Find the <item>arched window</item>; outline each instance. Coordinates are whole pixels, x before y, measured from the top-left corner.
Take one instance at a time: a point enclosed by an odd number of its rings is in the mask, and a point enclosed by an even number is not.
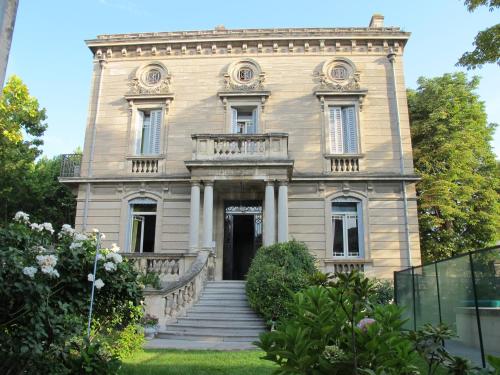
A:
[[[129,219],[129,245],[130,252],[142,253],[145,252],[153,252],[155,247],[157,202],[155,200],[148,198],[138,198],[129,201],[129,210],[130,214]]]
[[[362,205],[360,200],[354,198],[344,197],[332,200],[331,204],[332,242],[332,252],[334,257],[361,257],[363,254],[363,234]]]

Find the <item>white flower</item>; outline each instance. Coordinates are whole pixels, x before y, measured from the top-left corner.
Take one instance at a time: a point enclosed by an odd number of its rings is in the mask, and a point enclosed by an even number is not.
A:
[[[111,272],[116,270],[116,264],[112,262],[106,262],[105,264],[104,262],[104,267],[106,271]]]
[[[43,225],[35,223],[32,223],[30,226],[32,230],[35,230],[40,232],[44,229]]]
[[[42,246],[35,246],[34,249],[36,251],[39,253],[43,253],[47,251],[47,249]]]
[[[87,277],[88,281],[92,282],[93,280],[94,282],[94,275],[91,273],[89,273]]]
[[[44,265],[40,267],[42,268],[41,269],[42,273],[49,274],[51,274],[53,272],[54,268],[52,266]]]
[[[116,253],[120,251],[120,248],[116,245],[118,244],[114,243],[111,245],[111,249],[110,250],[114,253]]]
[[[69,236],[73,236],[75,232],[75,230],[68,224],[64,224],[61,229],[61,230],[58,235],[59,238],[63,237],[65,235]]]
[[[96,234],[99,233],[99,229],[98,228],[94,228],[93,227],[92,232]]]
[[[54,268],[50,274],[51,278],[52,277],[58,278],[60,276],[59,272],[55,269]]]
[[[105,284],[104,283],[101,279],[97,279],[95,282],[95,286],[98,290],[102,288]]]
[[[57,262],[57,257],[53,255],[38,255],[37,254],[36,259],[40,267],[42,267],[42,273],[43,271],[43,267],[47,267],[52,268],[56,266]],[[46,273],[48,273],[49,272],[44,272]]]
[[[96,256],[96,257],[98,261],[101,260],[105,259],[105,257],[100,253],[99,252]]]
[[[105,234],[103,233],[100,234],[100,239],[103,240],[106,238]]]
[[[74,237],[74,241],[78,241],[79,242],[87,240],[87,236],[83,234],[79,233],[75,233]]]
[[[33,279],[35,274],[37,273],[37,268],[35,267],[30,266],[28,267],[24,267],[22,271],[24,275],[26,275]]]
[[[44,228],[42,229],[44,229],[52,234],[54,233],[54,230],[51,223],[46,222],[40,225]]]
[[[111,259],[114,263],[118,264],[122,262],[123,260],[122,256],[120,254],[112,252],[113,253],[109,253],[106,255],[106,259]]]
[[[69,250],[73,250],[79,248],[83,247],[81,242],[72,242],[69,248],[71,249]]]
[[[29,223],[29,214],[27,214],[21,211],[19,211],[15,214],[14,219],[14,220],[18,222]]]

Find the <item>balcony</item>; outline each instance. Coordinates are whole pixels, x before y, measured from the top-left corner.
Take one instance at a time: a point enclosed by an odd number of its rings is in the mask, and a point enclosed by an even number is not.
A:
[[[196,134],[192,135],[193,145],[193,151],[192,160],[197,161],[204,161],[267,160],[288,160],[288,134],[284,133],[267,133],[265,134]]]
[[[61,160],[60,177],[79,177],[81,170],[82,154],[61,154]]]
[[[360,161],[363,157],[363,155],[357,154],[329,154],[324,156],[330,160],[330,164],[331,172],[336,173],[345,173],[360,172]]]

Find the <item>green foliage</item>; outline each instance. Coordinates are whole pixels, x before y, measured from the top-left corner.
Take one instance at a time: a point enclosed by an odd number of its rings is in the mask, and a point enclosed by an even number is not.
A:
[[[415,169],[422,179],[417,185],[417,192],[421,247],[423,256],[426,261],[439,260],[469,250],[487,246],[496,240],[500,231],[500,205],[499,194],[496,190],[500,184],[497,166],[490,142],[496,125],[488,124],[484,105],[474,91],[478,86],[479,80],[476,76],[469,81],[464,73],[457,73],[431,79],[419,78],[419,88],[415,91],[409,90],[408,95]]]
[[[471,52],[467,52],[462,55],[457,64],[457,65],[467,67],[467,69],[473,69],[480,68],[487,63],[495,63],[500,66],[500,23],[477,33],[474,41],[475,49]],[[496,8],[500,7],[500,0],[465,0],[465,4],[470,12],[481,6],[487,6],[491,12]]]
[[[87,276],[92,272],[95,256],[95,235],[82,236],[68,226],[55,237],[50,224],[30,224],[25,216],[19,216],[18,221],[0,229],[0,292],[0,328],[2,361],[0,365],[0,373],[67,373],[63,365],[66,358],[70,358],[75,349],[71,343],[77,342],[84,334],[90,299],[91,284]],[[96,277],[105,283],[100,289],[96,289],[93,318],[93,339],[98,341],[112,330],[120,330],[138,321],[141,311],[142,292],[133,265],[110,250],[102,249]],[[108,272],[104,267],[104,263],[110,263],[112,267]],[[84,345],[82,353],[93,349]]]
[[[392,280],[384,279],[372,279],[371,282],[372,282],[373,292],[372,296],[370,297],[373,303],[377,304],[381,304],[383,305],[392,303],[394,299],[394,285]]]
[[[160,277],[158,272],[152,271],[146,271],[146,272],[139,274],[139,276],[138,281],[143,285],[152,287],[156,289],[160,289],[161,288]]]
[[[117,374],[119,369],[120,369],[121,363],[118,357],[109,353],[109,352],[104,349],[100,342],[91,343],[85,338],[81,344],[74,342],[72,344],[72,349],[69,355],[65,358],[64,363],[70,374],[77,374],[82,375],[86,374],[99,375],[108,375]]]
[[[119,330],[115,329],[110,329],[110,332],[100,340],[106,352],[122,360],[128,357],[141,349],[145,341],[144,334],[144,330],[139,324],[132,323]]]
[[[415,355],[410,340],[400,331],[404,322],[401,318],[401,309],[394,305],[373,305],[369,297],[373,289],[370,281],[357,272],[346,275],[339,274],[337,280],[329,286],[313,286],[295,294],[290,309],[290,317],[279,324],[277,330],[262,334],[257,345],[266,352],[265,358],[279,364],[278,374],[388,374],[401,375],[418,373],[413,365]]]
[[[291,241],[264,247],[259,249],[251,264],[247,277],[246,290],[249,302],[253,309],[268,321],[276,321],[287,315],[288,305],[292,298],[290,292],[296,292],[308,286],[310,277],[317,271],[313,258],[304,244],[296,241]]]
[[[70,189],[58,181],[60,166],[60,156],[51,159],[45,158],[34,161],[41,153],[40,147],[43,143],[41,138],[47,128],[45,110],[40,108],[37,100],[30,95],[27,88],[18,77],[12,76],[7,83],[0,98],[0,177],[0,223],[6,224],[18,210],[22,210],[31,213],[33,220],[37,221],[46,220],[58,227],[66,223],[73,224],[76,207],[76,201]]]

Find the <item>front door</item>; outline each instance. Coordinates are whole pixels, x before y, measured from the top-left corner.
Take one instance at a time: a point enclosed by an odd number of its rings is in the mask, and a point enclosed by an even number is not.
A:
[[[262,206],[260,201],[226,201],[225,206],[224,247],[223,252],[223,280],[244,280],[256,251],[262,245]]]

